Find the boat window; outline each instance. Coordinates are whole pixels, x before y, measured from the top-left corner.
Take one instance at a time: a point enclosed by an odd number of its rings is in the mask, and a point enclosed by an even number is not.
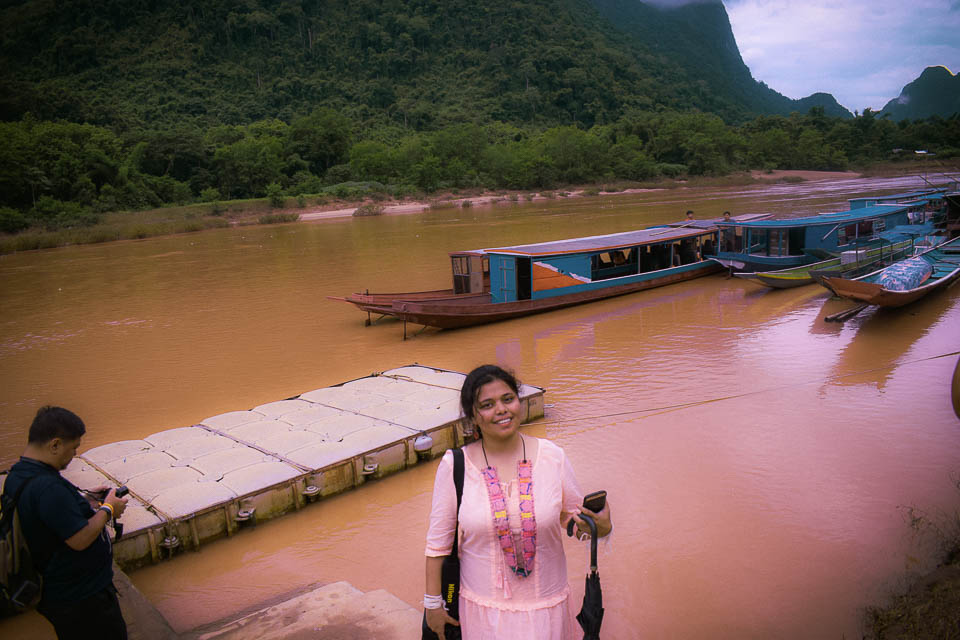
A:
[[[750,244],[747,254],[760,254],[767,255],[769,248],[769,231],[764,229],[759,229],[757,230],[751,230],[748,235]]]
[[[701,249],[701,258],[716,255],[717,251],[716,234],[710,234],[712,235],[698,237],[702,240]]]
[[[805,237],[805,232],[803,228],[793,228],[789,230],[788,237],[788,255],[798,256],[803,254],[804,241]]]
[[[591,280],[599,280],[635,274],[639,272],[638,264],[639,252],[637,246],[627,249],[605,252],[591,256]]]
[[[838,245],[845,245],[855,240],[856,236],[857,224],[852,224],[846,226],[840,227],[837,232],[838,236]]]
[[[788,230],[771,230],[769,236],[768,256],[785,256],[790,255],[789,249],[790,243],[789,244],[790,235]]]
[[[464,256],[451,257],[453,276],[453,288],[455,294],[467,293],[470,292],[470,279],[469,258]]]
[[[667,268],[671,266],[671,243],[657,243],[659,244],[647,245],[640,248],[640,272],[643,273]]]

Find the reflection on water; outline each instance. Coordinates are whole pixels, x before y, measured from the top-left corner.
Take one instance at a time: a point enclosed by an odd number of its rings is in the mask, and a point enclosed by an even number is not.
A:
[[[416,361],[462,371],[492,359],[515,369],[525,381],[547,387],[547,417],[525,430],[566,447],[584,489],[608,489],[616,527],[612,550],[600,559],[607,609],[603,627],[608,637],[629,638],[640,628],[650,637],[857,637],[859,607],[877,598],[917,554],[896,507],[905,504],[936,510],[959,502],[950,480],[960,458],[960,425],[950,409],[949,384],[955,359],[933,357],[960,349],[960,287],[896,312],[865,312],[841,326],[823,318],[848,306],[815,286],[775,292],[720,275],[509,322],[456,331],[428,331],[402,342],[399,322],[364,328],[364,315],[324,297],[362,290],[417,290],[448,285],[448,251],[610,233],[677,219],[690,207],[700,219],[723,212],[801,215],[843,208],[849,197],[917,188],[916,179],[664,191],[267,228],[227,229],[191,235],[0,257],[0,362],[0,461],[8,466],[23,447],[25,427],[39,403],[55,402],[78,410],[89,426],[84,448],[149,434]],[[347,580],[364,590],[384,588],[415,605],[422,595],[422,547],[435,465],[433,461],[131,576],[178,630],[185,630],[309,584]],[[566,541],[575,600],[581,595],[586,548]],[[27,628],[40,638],[48,629],[30,617],[0,625],[0,634]]]

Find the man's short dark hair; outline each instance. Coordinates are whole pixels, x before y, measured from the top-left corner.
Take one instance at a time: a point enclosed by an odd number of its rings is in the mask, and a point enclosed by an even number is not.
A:
[[[28,438],[28,444],[44,444],[56,438],[60,438],[67,441],[75,440],[85,435],[85,425],[81,418],[69,410],[60,407],[50,406],[44,406],[39,409],[30,427]]]

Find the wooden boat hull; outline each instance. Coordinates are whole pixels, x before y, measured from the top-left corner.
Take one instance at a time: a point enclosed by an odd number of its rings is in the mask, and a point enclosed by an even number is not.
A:
[[[740,278],[755,281],[772,288],[784,289],[804,286],[813,283],[813,278],[808,275],[793,273],[795,274],[777,274],[773,272],[748,273],[744,272],[742,273],[734,273],[733,275]]]
[[[919,256],[933,265],[933,274],[922,284],[914,288],[900,291],[886,289],[881,284],[872,281],[882,270],[854,279],[848,279],[837,277],[827,277],[823,279],[824,285],[838,296],[868,304],[886,307],[900,307],[911,303],[934,291],[948,286],[960,277],[960,238],[929,250]]]
[[[395,317],[408,322],[445,329],[463,328],[531,315],[632,293],[692,279],[718,272],[722,269],[717,263],[708,260],[686,269],[667,269],[663,275],[639,281],[551,297],[500,303],[491,303],[489,294],[467,294],[429,298],[398,297],[378,305],[369,299],[371,294],[356,294],[340,299],[371,313]]]

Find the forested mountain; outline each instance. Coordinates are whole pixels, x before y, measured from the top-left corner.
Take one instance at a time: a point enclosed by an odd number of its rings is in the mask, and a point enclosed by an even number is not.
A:
[[[721,114],[743,113],[788,115],[792,112],[807,113],[811,107],[823,107],[826,116],[852,117],[851,113],[836,102],[832,95],[818,92],[799,101],[787,98],[754,79],[742,59],[725,9],[721,2],[705,0],[674,7],[663,7],[634,0],[593,0],[596,7],[611,23],[657,55],[677,64],[677,84],[692,88],[693,93],[681,97],[703,110]]]
[[[898,97],[888,102],[878,115],[881,117],[888,116],[894,121],[915,120],[937,115],[945,118],[960,112],[960,74],[954,74],[942,66],[927,67],[917,79],[905,86]]]
[[[208,0],[199,4],[167,0],[34,0],[5,3],[0,15],[0,119],[16,120],[28,112],[39,118],[99,124],[120,131],[135,127],[167,127],[189,121],[202,125],[241,124],[274,117],[287,122],[320,106],[331,107],[367,128],[389,126],[429,130],[464,121],[491,122],[540,127],[575,123],[585,127],[612,122],[630,110],[694,109],[717,114],[729,122],[741,122],[759,114],[787,114],[823,105],[826,115],[851,115],[826,94],[794,102],[753,79],[740,57],[723,4],[715,0],[665,10],[633,0],[532,0],[525,2],[494,0]]]

